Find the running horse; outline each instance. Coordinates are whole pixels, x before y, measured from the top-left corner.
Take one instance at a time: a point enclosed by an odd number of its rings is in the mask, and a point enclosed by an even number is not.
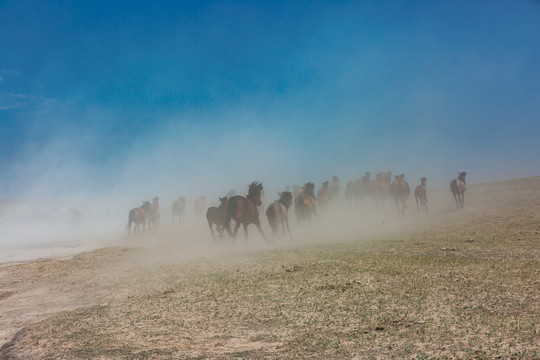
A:
[[[422,177],[421,179],[420,177],[421,183],[421,184],[416,187],[414,192],[417,206],[417,210],[420,211],[420,206],[428,213],[428,209],[427,205],[428,201],[427,199],[426,184],[427,179],[426,177]]]
[[[407,208],[406,201],[409,196],[410,192],[410,188],[408,184],[404,178],[404,174],[399,175],[395,175],[395,179],[390,188],[392,197],[396,204],[398,215],[405,215],[405,209]]]
[[[134,225],[134,232],[139,232],[139,226],[142,225],[143,229],[143,234],[145,231],[145,227],[147,219],[147,215],[150,207],[150,201],[143,201],[143,205],[141,207],[132,209],[129,212],[127,230],[128,228],[128,236],[131,232],[131,228],[132,222]]]
[[[329,183],[330,182],[326,181],[322,183],[322,187],[317,193],[318,198],[321,210],[322,211],[330,203],[331,199],[329,185]]]
[[[289,225],[288,210],[292,203],[293,198],[291,191],[285,191],[278,194],[280,199],[276,201],[269,206],[266,211],[267,218],[272,230],[272,238],[275,239],[278,234],[277,232],[279,224],[281,223],[285,234],[285,225],[291,240],[292,237]]]
[[[195,200],[194,205],[194,212],[197,217],[201,218],[204,212],[204,210],[206,206],[206,196],[201,196],[199,199]]]
[[[313,214],[317,216],[317,201],[314,194],[314,184],[311,182],[309,182],[304,185],[304,189],[302,193],[295,199],[295,212],[297,219],[299,223],[306,219],[310,222]]]
[[[466,189],[466,183],[465,178],[467,174],[466,172],[460,172],[457,179],[453,179],[450,183],[450,188],[456,203],[458,209],[464,207],[464,193]]]
[[[148,226],[149,230],[156,229],[160,222],[159,201],[159,197],[155,197],[151,200],[154,201],[150,205],[148,211],[147,210]]]
[[[219,199],[220,203],[219,207],[213,206],[209,207],[206,213],[206,217],[211,233],[213,239],[216,240],[214,230],[214,225],[215,227],[219,238],[222,239],[225,228],[226,211],[228,202],[228,197],[224,197]]]
[[[175,216],[177,216],[180,224],[184,222],[185,212],[185,206],[186,202],[185,197],[181,196],[179,198],[172,203],[172,214],[173,224],[175,220]]]
[[[330,197],[331,201],[335,203],[336,202],[338,201],[340,192],[341,190],[341,185],[338,177],[336,176],[334,176],[332,181],[330,184]]]
[[[224,224],[230,236],[235,240],[240,225],[243,225],[246,241],[248,240],[248,233],[247,228],[249,224],[255,224],[260,233],[266,241],[268,239],[262,230],[259,218],[259,212],[257,207],[262,205],[261,196],[263,189],[263,184],[256,181],[249,185],[248,193],[246,197],[238,195],[229,199],[226,212],[226,216]],[[235,219],[236,223],[234,230],[232,234],[229,226],[231,219]]]

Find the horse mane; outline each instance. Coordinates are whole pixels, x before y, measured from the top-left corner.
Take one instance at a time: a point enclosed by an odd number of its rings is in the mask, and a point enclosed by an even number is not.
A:
[[[249,185],[248,193],[247,197],[255,197],[261,193],[263,189],[263,184],[257,181],[253,182]]]

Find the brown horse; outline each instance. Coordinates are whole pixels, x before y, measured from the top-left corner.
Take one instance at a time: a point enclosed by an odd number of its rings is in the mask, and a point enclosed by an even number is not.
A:
[[[399,175],[395,175],[395,179],[391,186],[391,193],[397,207],[398,215],[405,215],[405,209],[407,208],[406,201],[410,193],[410,188],[408,184],[404,179],[404,174]],[[401,208],[399,207],[401,203]]]
[[[453,179],[450,183],[450,188],[456,203],[458,209],[464,207],[464,193],[466,189],[466,183],[465,178],[467,174],[466,172],[460,172],[457,179]]]
[[[322,183],[322,188],[318,191],[317,195],[321,210],[321,211],[325,208],[327,207],[331,200],[330,194],[329,183],[330,182],[326,181]]]
[[[387,172],[385,173],[379,173],[375,174],[375,179],[372,183],[372,188],[371,190],[375,200],[381,203],[385,202],[387,198],[391,196],[391,172]]]
[[[145,231],[145,227],[147,219],[147,215],[150,205],[150,201],[143,201],[143,205],[139,208],[135,208],[130,210],[129,212],[127,230],[128,228],[128,235],[130,234],[131,228],[131,224],[134,223],[134,231],[137,232],[139,231],[139,226],[142,225],[143,229],[143,234]]]
[[[226,212],[228,201],[228,197],[219,198],[220,202],[219,207],[213,206],[208,208],[206,213],[206,217],[211,233],[213,239],[216,240],[214,230],[214,225],[215,225],[218,236],[221,240],[223,237],[223,232],[225,229]]]
[[[314,194],[314,183],[309,182],[304,185],[304,189],[300,195],[295,199],[295,211],[298,223],[306,219],[310,222],[312,215],[318,216],[317,213],[317,207],[316,205],[317,201]]]
[[[330,184],[330,199],[332,203],[338,202],[341,189],[341,185],[338,177],[334,176],[332,181]]]
[[[421,184],[416,187],[414,192],[417,206],[417,210],[420,211],[420,207],[421,206],[428,213],[428,209],[427,205],[428,201],[427,199],[426,184],[427,179],[426,177],[422,177],[421,179],[420,177],[421,183]],[[420,206],[418,205],[420,201]]]
[[[201,218],[204,212],[204,210],[206,206],[206,196],[201,196],[199,199],[195,200],[194,205],[194,212],[197,217]]]
[[[224,223],[230,236],[235,239],[239,228],[242,223],[247,242],[248,237],[247,226],[254,223],[265,240],[268,240],[262,230],[259,218],[259,212],[257,207],[262,204],[261,195],[263,188],[262,183],[254,182],[249,185],[248,195],[245,197],[237,195],[229,199],[227,207],[225,223]],[[236,221],[235,230],[231,233],[229,225],[232,218]]]
[[[154,229],[156,229],[160,222],[159,203],[159,198],[154,196],[152,204],[150,204],[147,214],[148,220],[148,224],[149,230]]]
[[[173,224],[176,216],[178,217],[179,224],[184,222],[185,210],[185,203],[186,205],[185,197],[181,196],[179,198],[172,203],[172,212]]]
[[[283,191],[285,192],[278,193],[280,199],[276,201],[269,206],[266,211],[267,218],[272,230],[272,236],[274,240],[278,236],[277,232],[279,224],[281,223],[285,234],[285,225],[291,240],[292,237],[289,225],[288,210],[292,203],[292,193],[288,191]]]

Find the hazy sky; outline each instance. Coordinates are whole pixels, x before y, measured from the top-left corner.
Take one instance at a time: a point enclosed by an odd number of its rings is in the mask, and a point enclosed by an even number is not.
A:
[[[540,3],[536,1],[352,1],[348,2],[280,1],[157,2],[73,1],[0,1],[0,198],[94,194],[132,196],[136,206],[142,198],[223,194],[231,187],[242,193],[249,182],[259,180],[272,190],[312,181],[319,184],[337,174],[344,184],[368,171],[404,173],[413,187],[421,176],[428,176],[428,185],[446,186],[458,171],[467,170],[471,182],[540,175]]]

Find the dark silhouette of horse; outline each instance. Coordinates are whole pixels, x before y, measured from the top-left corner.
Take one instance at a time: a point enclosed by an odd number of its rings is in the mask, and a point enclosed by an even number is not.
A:
[[[186,202],[185,197],[181,196],[179,198],[172,203],[172,212],[173,224],[175,220],[175,216],[179,217],[178,218],[179,223],[183,223],[184,222],[185,212],[185,206]]]
[[[395,175],[395,179],[391,186],[390,191],[391,189],[391,194],[395,202],[397,207],[398,215],[405,215],[405,209],[407,208],[406,201],[410,193],[410,188],[408,184],[404,178],[404,174],[399,175]]]
[[[213,239],[216,240],[214,230],[214,225],[220,239],[224,238],[223,237],[223,233],[225,229],[226,213],[228,202],[228,197],[224,197],[219,199],[220,203],[219,207],[213,206],[208,208],[206,213],[206,217],[211,233]]]
[[[331,200],[330,194],[329,183],[330,182],[326,181],[322,183],[322,188],[318,191],[317,195],[321,211],[326,208],[329,204]]]
[[[201,196],[199,199],[195,200],[194,205],[194,212],[197,217],[201,218],[204,212],[204,210],[206,206],[206,196]]]
[[[247,242],[248,237],[247,226],[254,223],[265,240],[268,240],[262,230],[259,218],[259,212],[257,207],[262,204],[261,198],[261,194],[263,190],[263,184],[258,182],[254,182],[249,185],[248,193],[246,197],[238,195],[229,199],[227,207],[225,223],[227,230],[232,238],[235,239],[239,228],[242,223]],[[231,219],[235,219],[236,223],[234,230],[232,234],[229,226]]]
[[[360,178],[360,180],[362,184],[362,197],[368,197],[372,200],[373,200],[373,196],[371,190],[372,186],[371,173],[366,171],[364,176]]]
[[[458,209],[464,207],[464,193],[466,189],[466,183],[465,178],[467,174],[466,172],[460,172],[457,179],[453,179],[450,183],[450,188],[456,203]]]
[[[288,191],[283,191],[285,192],[278,193],[280,199],[273,203],[267,208],[266,213],[270,226],[272,230],[272,238],[275,239],[278,235],[277,231],[280,223],[281,223],[283,228],[283,232],[285,233],[285,225],[291,240],[292,237],[289,225],[288,212],[289,207],[292,205],[292,193]]]
[[[309,182],[304,185],[304,190],[298,196],[295,200],[295,212],[297,219],[299,223],[302,221],[307,219],[310,223],[312,215],[318,216],[317,213],[317,201],[314,194],[314,184],[311,182]]]
[[[151,203],[147,212],[148,222],[148,226],[149,230],[154,229],[156,229],[160,222],[159,202],[159,198],[154,196],[152,204]]]
[[[420,211],[420,207],[422,207],[428,213],[428,209],[427,205],[428,201],[427,199],[426,184],[427,179],[426,177],[422,177],[421,179],[420,177],[421,183],[421,184],[416,187],[414,192],[417,206],[417,210]]]
[[[150,205],[150,201],[143,201],[143,205],[139,208],[134,208],[129,211],[127,230],[129,235],[131,231],[131,226],[133,222],[134,226],[134,231],[137,232],[139,231],[139,226],[142,225],[143,229],[143,234],[145,231],[145,227],[147,219],[147,215]]]

